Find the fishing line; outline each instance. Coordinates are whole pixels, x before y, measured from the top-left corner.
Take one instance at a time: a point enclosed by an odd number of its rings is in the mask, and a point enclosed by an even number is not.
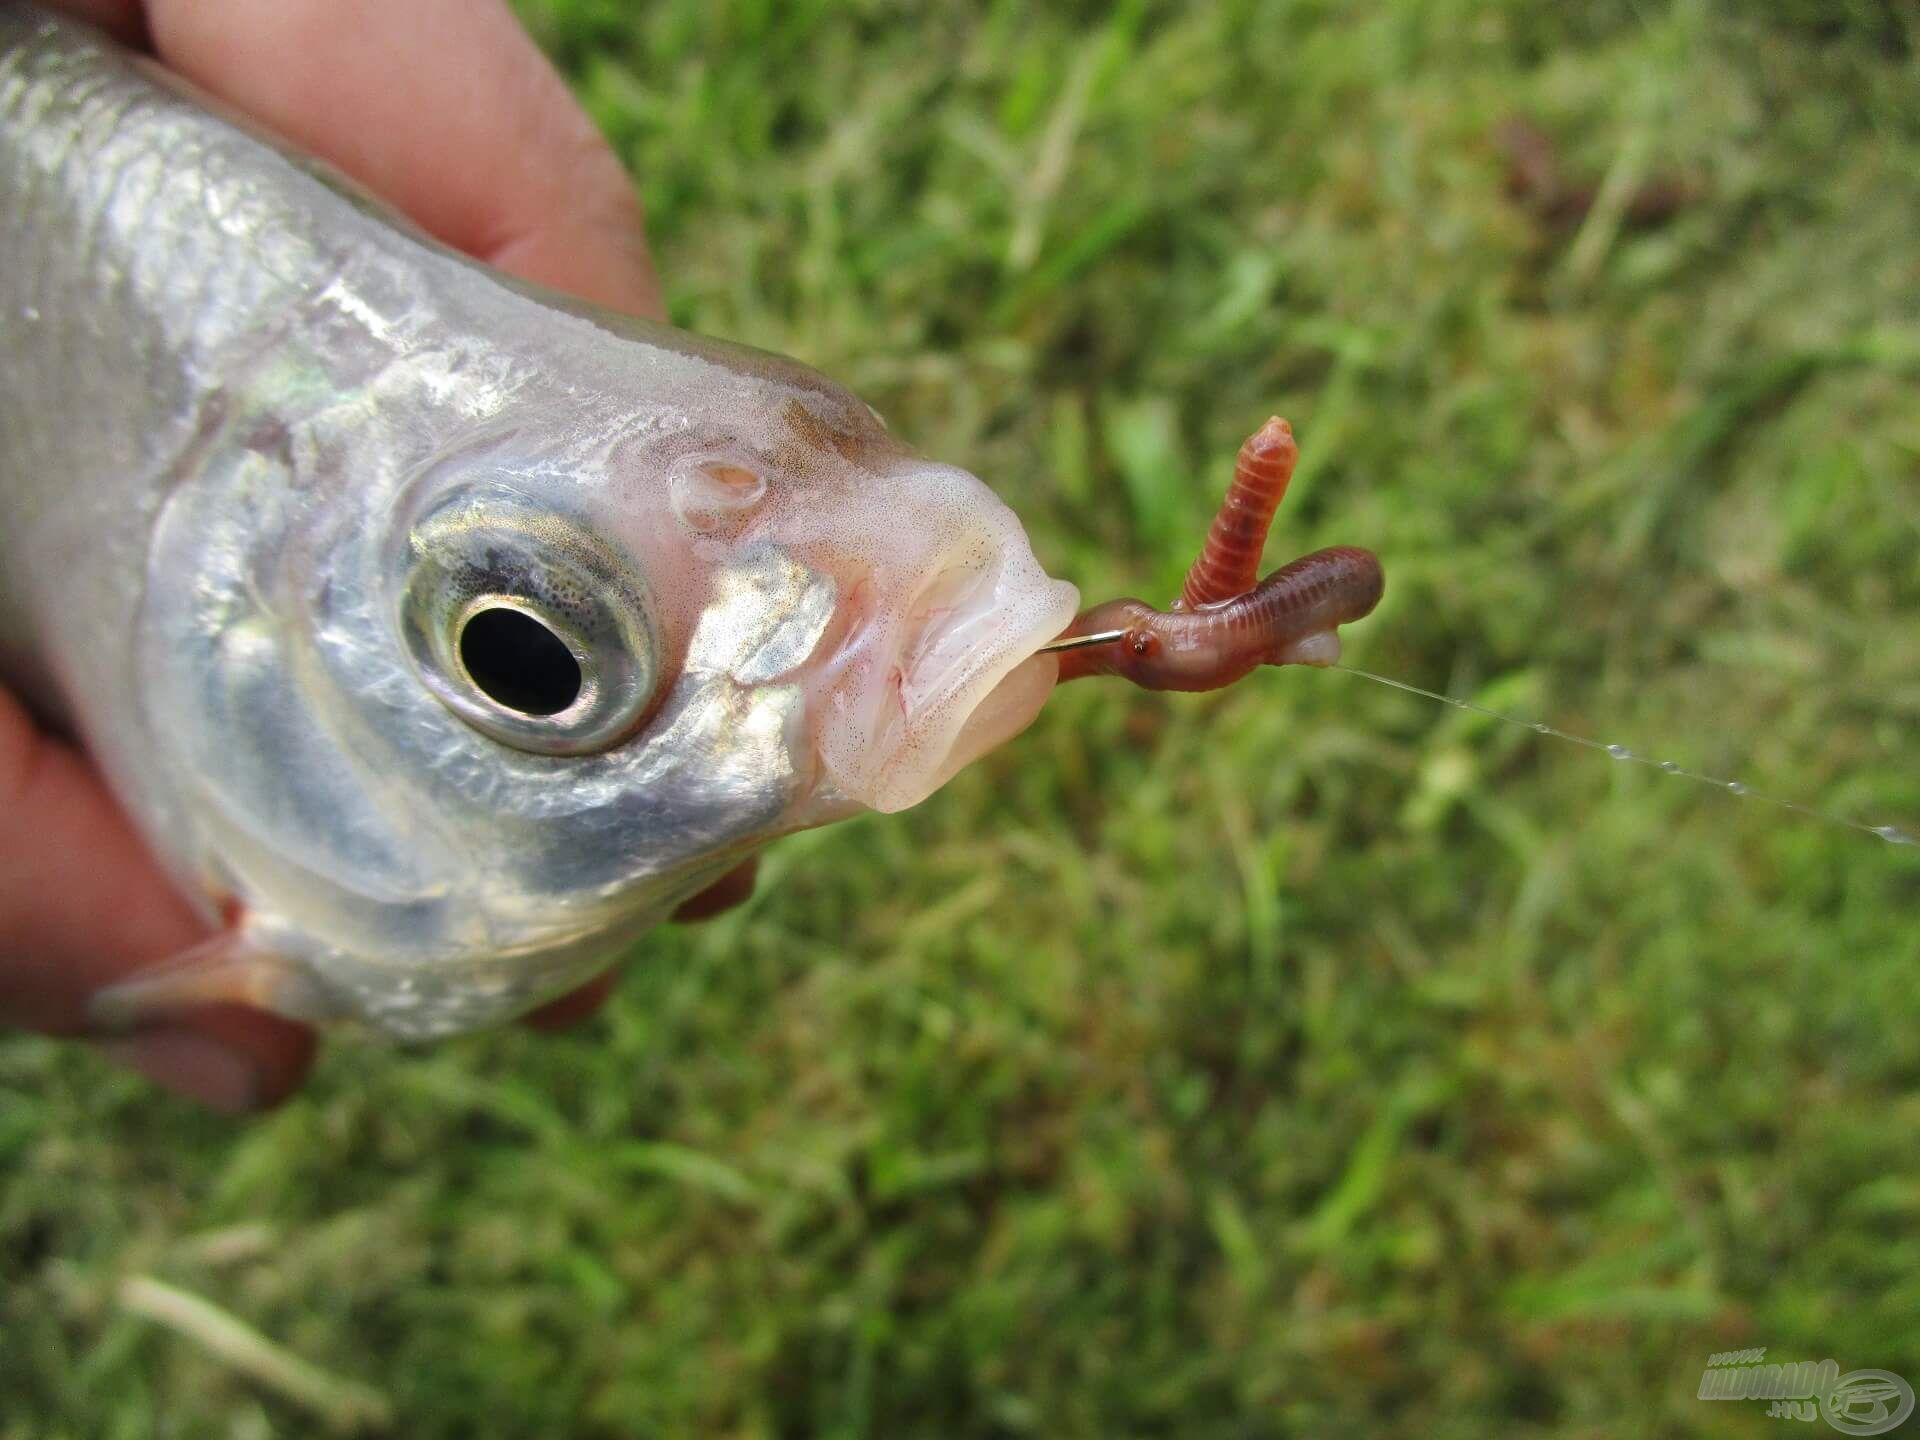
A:
[[[1613,760],[1645,766],[1664,774],[1686,778],[1745,799],[1757,801],[1794,814],[1867,834],[1891,844],[1920,847],[1920,837],[1892,824],[1870,825],[1798,802],[1758,792],[1736,779],[1726,779],[1685,767],[1672,760],[1657,760],[1636,753],[1624,745],[1602,742],[1557,728],[1544,722],[1530,721],[1477,704],[1337,661],[1330,667],[1393,688],[1537,733],[1554,737],[1604,754]]]

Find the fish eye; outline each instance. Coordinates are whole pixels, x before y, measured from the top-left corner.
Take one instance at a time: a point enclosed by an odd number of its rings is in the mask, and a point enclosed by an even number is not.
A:
[[[629,562],[587,530],[516,492],[484,485],[445,495],[403,529],[398,627],[414,671],[435,697],[480,733],[513,748],[540,754],[579,755],[608,749],[626,739],[643,719],[657,683],[657,634],[648,592]]]
[[[548,624],[518,604],[501,597],[487,597],[469,613],[459,630],[458,655],[469,677],[480,691],[503,707],[534,717],[560,714],[575,703],[582,687],[582,669],[570,646]]]

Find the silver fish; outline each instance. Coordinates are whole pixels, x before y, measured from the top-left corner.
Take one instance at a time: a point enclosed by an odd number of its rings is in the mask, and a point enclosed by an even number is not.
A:
[[[1056,660],[1036,651],[1075,616],[1076,589],[1043,574],[1014,515],[973,475],[913,455],[856,398],[800,364],[542,294],[433,244],[334,174],[215,113],[182,86],[80,26],[0,2],[0,677],[83,741],[178,883],[210,920],[237,918],[215,942],[105,998],[103,1014],[121,1018],[203,998],[244,998],[301,1019],[356,1016],[407,1037],[442,1034],[506,1020],[592,976],[687,898],[775,837],[857,812],[905,808],[1033,719],[1056,679]]]

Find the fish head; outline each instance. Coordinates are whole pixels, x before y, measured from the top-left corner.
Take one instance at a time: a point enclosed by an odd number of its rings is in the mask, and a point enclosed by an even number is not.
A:
[[[651,925],[773,838],[858,812],[906,808],[1033,719],[1058,675],[1054,657],[1034,653],[1072,620],[1078,593],[1044,574],[1014,514],[974,475],[914,455],[859,400],[797,363],[599,314],[578,318],[546,308],[527,316],[529,341],[504,362],[442,348],[370,366],[370,384],[287,425],[236,412],[203,471],[177,489],[156,530],[145,614],[145,705],[169,772],[190,777],[191,873],[242,905],[254,944],[301,961],[339,1008],[406,1035],[442,1034],[508,1019],[604,967]],[[519,311],[489,317],[489,334],[514,330]]]
[[[459,747],[467,764],[519,777],[534,763],[542,786],[600,798],[597,840],[647,866],[690,876],[762,839],[869,809],[894,812],[923,800],[962,767],[1029,724],[1053,687],[1056,663],[1035,651],[1070,622],[1079,601],[1074,586],[1045,575],[1015,514],[976,476],[911,452],[856,398],[796,362],[673,333],[669,356],[638,345],[623,355],[630,370],[528,422],[518,406],[440,451],[411,477],[389,514],[385,583],[402,648],[416,682],[469,733]]]

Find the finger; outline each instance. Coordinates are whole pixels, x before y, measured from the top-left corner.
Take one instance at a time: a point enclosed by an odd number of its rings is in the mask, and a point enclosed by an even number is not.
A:
[[[205,938],[207,931],[155,865],[137,834],[90,767],[73,748],[41,733],[17,700],[0,690],[0,1019],[53,1033],[80,1034],[86,1027],[88,1001],[96,990],[179,953]],[[296,1086],[311,1059],[312,1039],[300,1026],[263,1014],[224,1005],[186,1014],[118,1044],[117,1055],[166,1085],[230,1110],[274,1103]]]
[[[97,1049],[164,1087],[230,1114],[243,1114],[278,1105],[305,1084],[317,1044],[311,1030],[240,1004],[203,1006],[133,1035],[98,1042]]]
[[[147,18],[157,53],[165,63],[364,184],[446,243],[521,276],[613,307],[657,318],[663,313],[632,181],[557,74],[501,0],[226,0],[149,0]]]
[[[617,970],[608,970],[579,988],[527,1014],[521,1022],[533,1029],[546,1031],[562,1029],[574,1025],[596,1013],[607,1001],[617,980]]]
[[[683,902],[673,913],[673,920],[684,923],[708,919],[745,902],[752,894],[756,884],[759,859],[756,855],[739,864],[712,884]]]
[[[102,28],[124,44],[141,45],[146,40],[142,0],[46,0],[51,8],[63,11]]]

